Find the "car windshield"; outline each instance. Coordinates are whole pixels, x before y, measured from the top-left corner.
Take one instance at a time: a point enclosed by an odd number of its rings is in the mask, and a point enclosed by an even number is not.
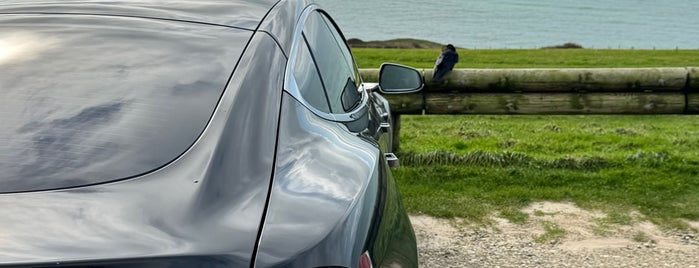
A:
[[[0,131],[0,193],[64,188],[111,181],[140,175],[162,167],[186,151],[198,138],[206,126],[251,32],[226,28],[185,23],[129,18],[91,16],[43,15],[39,16],[3,15],[0,20],[0,114],[2,125]]]

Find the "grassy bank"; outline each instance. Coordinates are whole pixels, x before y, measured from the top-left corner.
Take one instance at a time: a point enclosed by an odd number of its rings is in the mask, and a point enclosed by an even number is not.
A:
[[[526,222],[528,216],[519,210],[534,201],[550,201],[571,202],[588,209],[597,209],[607,212],[611,223],[628,224],[633,218],[633,210],[642,213],[644,218],[670,228],[686,228],[685,220],[699,220],[699,117],[678,115],[608,116],[432,116],[403,116],[401,135],[401,168],[394,170],[405,204],[411,212],[443,217],[461,217],[473,222],[482,222],[490,215],[499,215],[515,222]],[[658,51],[648,50],[577,50],[542,49],[538,50],[459,50],[461,61],[456,68],[584,68],[607,67],[670,67],[699,66],[699,50]],[[378,67],[381,62],[396,62],[420,68],[431,68],[439,50],[419,49],[353,49],[360,68]]]
[[[606,49],[602,50],[590,49],[533,49],[511,50],[483,50],[459,49],[460,62],[454,68],[577,68],[600,67],[672,67],[699,66],[699,50],[618,50]],[[360,68],[377,68],[384,62],[395,62],[419,68],[432,68],[435,60],[440,53],[440,49],[388,49],[366,48],[352,48],[353,53]]]

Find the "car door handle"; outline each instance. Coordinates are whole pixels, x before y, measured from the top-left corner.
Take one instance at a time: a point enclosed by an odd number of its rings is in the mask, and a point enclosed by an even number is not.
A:
[[[391,153],[386,153],[385,156],[386,159],[390,168],[395,168],[399,167],[399,160],[397,156],[395,154]]]

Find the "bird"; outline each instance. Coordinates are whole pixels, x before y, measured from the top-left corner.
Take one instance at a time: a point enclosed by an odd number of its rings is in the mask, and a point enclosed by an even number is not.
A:
[[[452,44],[448,44],[442,51],[442,52],[437,59],[435,63],[433,75],[432,81],[440,81],[447,73],[451,71],[459,59],[458,53],[457,53],[455,48]]]

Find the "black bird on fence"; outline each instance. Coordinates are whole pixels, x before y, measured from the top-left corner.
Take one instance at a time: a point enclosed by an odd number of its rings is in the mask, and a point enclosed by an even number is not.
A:
[[[452,44],[448,44],[443,50],[437,59],[435,63],[434,71],[432,81],[440,81],[447,73],[451,71],[459,59],[458,54],[455,48]]]

